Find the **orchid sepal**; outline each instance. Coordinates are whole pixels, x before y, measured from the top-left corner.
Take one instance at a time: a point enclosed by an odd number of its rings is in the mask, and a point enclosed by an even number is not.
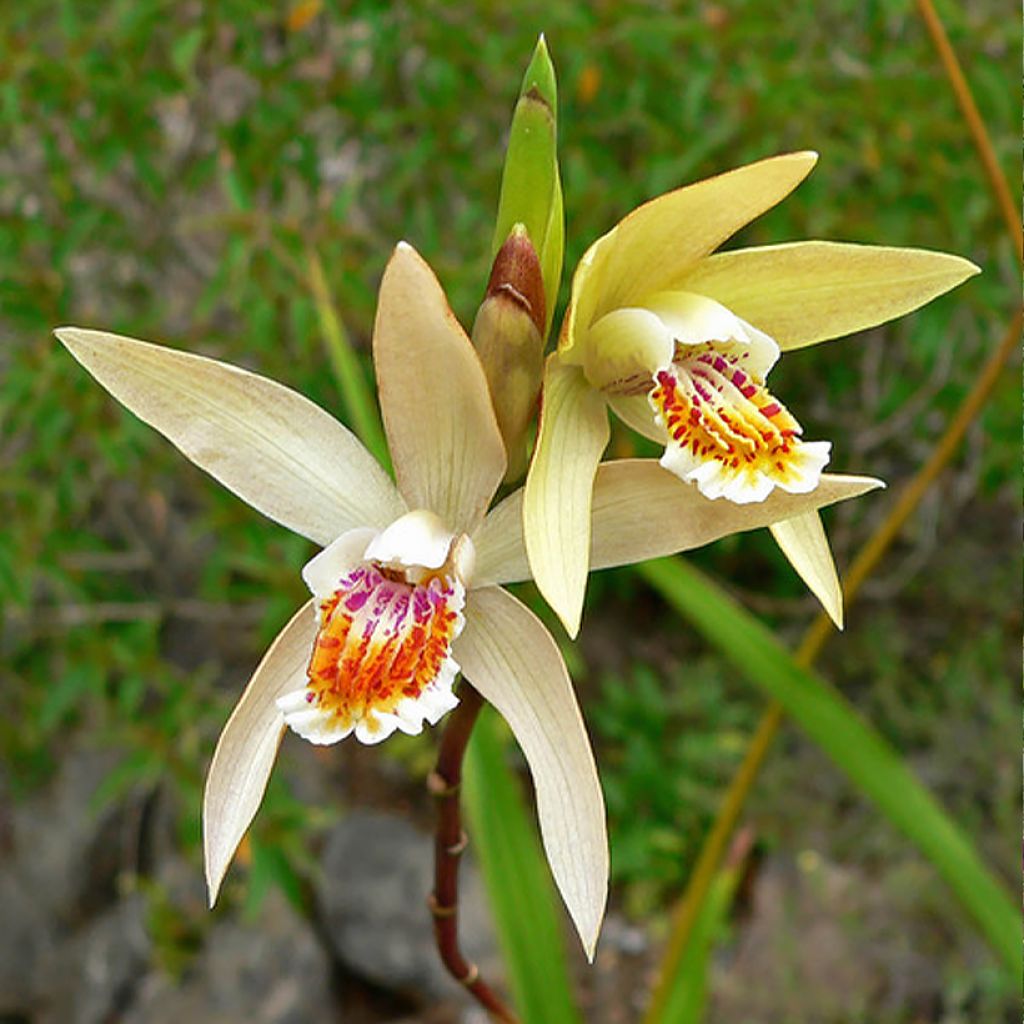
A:
[[[766,376],[780,353],[879,324],[919,307],[978,271],[961,257],[928,251],[813,241],[713,254],[713,250],[746,223],[786,196],[814,166],[816,154],[804,151],[764,160],[657,197],[635,210],[589,247],[574,273],[569,307],[559,337],[558,358],[563,366],[577,368],[591,388],[630,426],[666,447],[661,464],[707,496],[724,503],[761,503],[781,489],[797,495],[814,493],[832,453],[829,441],[804,440],[799,422],[767,388]],[[842,622],[841,592],[827,543],[810,506],[805,515],[773,531],[782,550],[837,624]],[[571,602],[553,586],[540,588],[564,621],[574,625],[581,596],[574,588]],[[587,553],[578,546],[561,557],[564,578],[580,580]],[[533,508],[525,521],[556,521],[560,510]],[[548,432],[572,428],[553,419]],[[534,562],[527,528],[527,551]]]

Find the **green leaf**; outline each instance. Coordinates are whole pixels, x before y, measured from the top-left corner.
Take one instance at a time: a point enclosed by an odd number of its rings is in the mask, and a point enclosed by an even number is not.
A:
[[[264,843],[250,835],[250,845],[252,856],[248,881],[245,912],[250,921],[255,919],[267,896],[274,887],[279,888],[290,904],[300,913],[304,911],[301,880],[294,870],[290,858],[281,846],[273,843]]]
[[[796,663],[791,655],[762,623],[739,606],[715,584],[681,559],[664,559],[643,564],[637,570],[678,611],[689,619],[749,680],[782,705],[788,713],[867,797],[908,837],[943,876],[993,948],[1013,971],[1019,971],[1021,928],[1016,909],[1004,886],[987,868],[972,845],[894,750],[829,683]]]
[[[182,78],[191,78],[194,72],[196,61],[205,36],[205,29],[200,26],[189,30],[175,40],[171,47],[171,62],[175,69]]]
[[[307,254],[308,281],[327,353],[354,431],[361,441],[387,471],[391,470],[390,455],[381,420],[374,388],[338,314],[331,296],[321,261],[314,250],[310,249]]]
[[[664,1008],[657,1019],[657,1024],[699,1024],[704,1018],[708,993],[708,975],[712,951],[725,926],[728,913],[741,873],[740,866],[727,864],[715,876],[706,899],[700,909],[670,988]]]
[[[515,1003],[525,1024],[580,1024],[581,1018],[574,1005],[562,933],[560,907],[534,825],[518,783],[505,760],[505,747],[500,720],[491,707],[484,708],[477,722],[466,754],[463,792],[474,846],[482,871]]]
[[[556,304],[564,253],[564,213],[557,155],[557,94],[555,73],[543,36],[541,36],[526,72],[513,116],[502,180],[497,220],[492,245],[492,256],[497,253],[516,224],[524,225],[540,261],[545,291],[548,329]]]

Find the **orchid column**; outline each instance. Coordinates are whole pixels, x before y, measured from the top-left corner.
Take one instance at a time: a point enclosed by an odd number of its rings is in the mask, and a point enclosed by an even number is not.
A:
[[[799,422],[768,389],[766,378],[780,354],[875,326],[917,308],[978,272],[976,266],[956,256],[920,250],[809,241],[712,254],[716,248],[751,220],[783,199],[812,170],[818,155],[800,151],[768,159],[668,193],[637,208],[587,250],[575,272],[570,305],[555,353],[547,360],[540,434],[527,480],[524,524],[531,563],[538,585],[572,636],[578,631],[589,558],[589,522],[594,474],[609,437],[607,407],[638,431],[666,447],[660,464],[722,510],[732,504],[752,509],[775,493],[814,493],[830,455],[828,442],[804,442]],[[842,620],[841,590],[819,517],[814,512],[768,520],[778,544],[839,626]]]

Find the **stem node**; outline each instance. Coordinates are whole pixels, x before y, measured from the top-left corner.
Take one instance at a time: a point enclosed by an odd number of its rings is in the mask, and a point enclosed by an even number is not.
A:
[[[465,959],[458,944],[458,868],[461,856],[468,844],[468,836],[462,828],[459,799],[464,755],[474,725],[484,702],[479,693],[464,680],[460,685],[460,702],[447,719],[441,738],[436,768],[427,778],[427,788],[437,803],[437,825],[435,839],[435,870],[434,891],[428,896],[427,904],[434,921],[435,940],[441,960],[448,971],[489,1013],[494,1020],[509,1024],[518,1024],[517,1019],[481,978],[477,965]]]

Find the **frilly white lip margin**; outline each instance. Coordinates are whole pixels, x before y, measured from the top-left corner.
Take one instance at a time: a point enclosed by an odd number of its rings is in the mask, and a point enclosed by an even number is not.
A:
[[[352,733],[362,742],[375,745],[397,730],[418,735],[425,721],[433,725],[459,702],[451,689],[460,668],[451,655],[451,646],[464,627],[465,588],[475,559],[472,543],[467,536],[455,537],[435,514],[420,510],[408,513],[382,531],[355,529],[342,535],[307,564],[302,575],[316,599],[318,630],[307,672],[307,685],[276,700],[288,726],[314,744],[334,744]]]
[[[722,304],[705,296],[681,291],[659,292],[643,300],[641,305],[655,314],[674,338],[676,351],[685,356],[687,350],[712,343],[716,352],[733,356],[742,362],[746,372],[763,381],[780,356],[780,347],[773,338],[744,320]]]

